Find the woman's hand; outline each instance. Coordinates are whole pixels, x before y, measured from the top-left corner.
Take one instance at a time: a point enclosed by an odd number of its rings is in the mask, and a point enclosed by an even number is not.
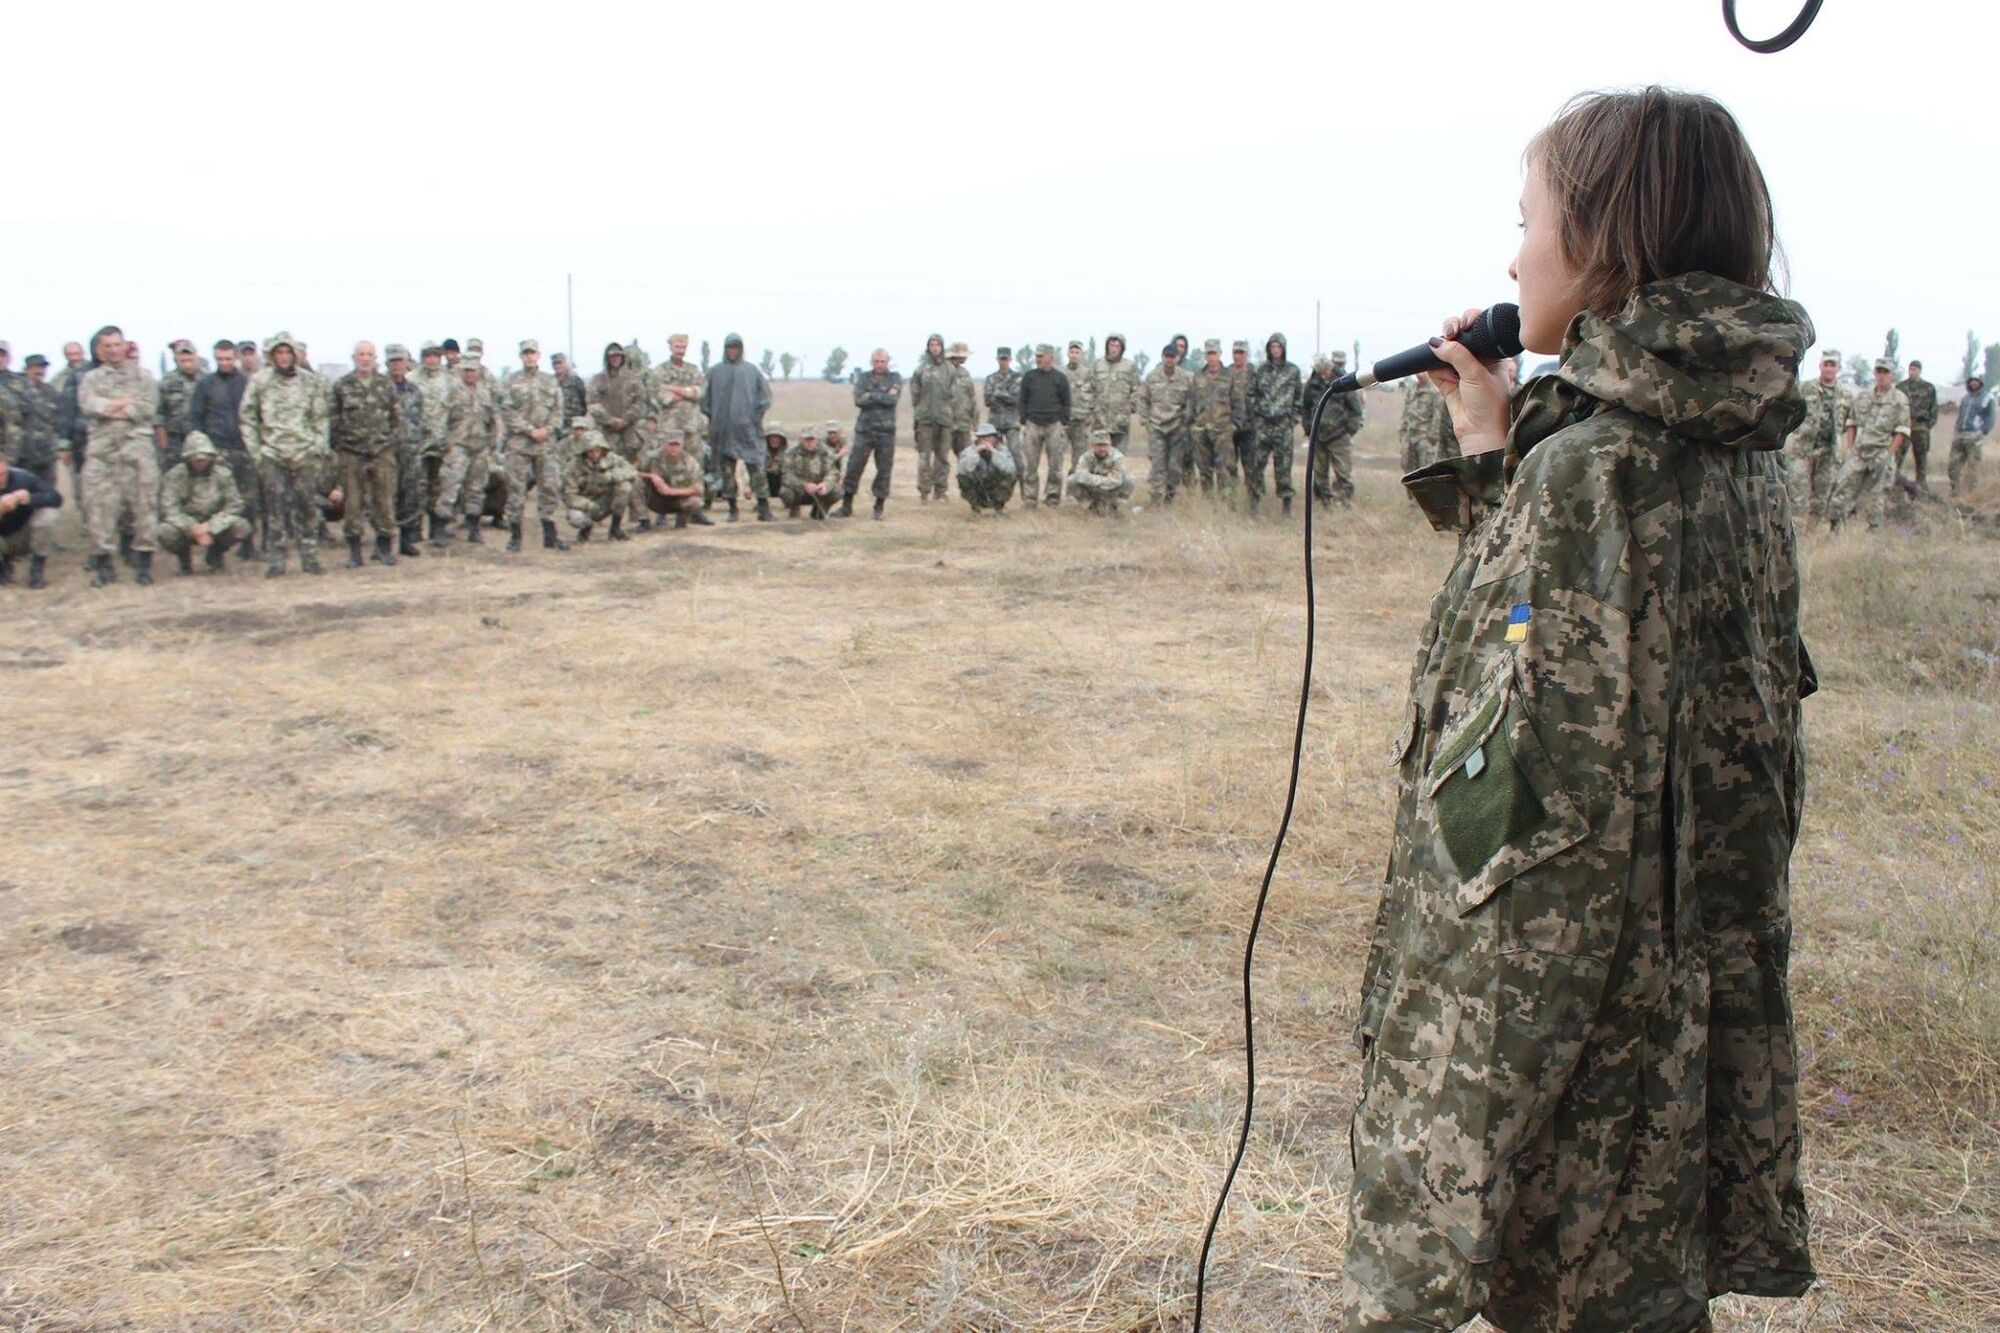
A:
[[[1475,323],[1482,312],[1477,307],[1444,321],[1442,338],[1431,339],[1431,348],[1450,368],[1429,373],[1428,378],[1443,394],[1462,455],[1474,455],[1503,448],[1510,428],[1510,391],[1495,362],[1483,363],[1454,339],[1460,330]]]

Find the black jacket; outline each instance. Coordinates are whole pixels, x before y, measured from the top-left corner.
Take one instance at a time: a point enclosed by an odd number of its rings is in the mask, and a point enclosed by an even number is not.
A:
[[[23,529],[29,522],[34,510],[60,508],[64,500],[56,487],[35,474],[24,469],[7,466],[4,486],[0,486],[0,494],[6,494],[25,489],[31,495],[29,504],[0,515],[0,538],[10,537]]]
[[[203,376],[195,387],[190,404],[191,429],[204,432],[219,449],[231,452],[242,452],[245,448],[240,431],[239,414],[240,404],[246,390],[248,377],[239,371],[226,375],[216,372]]]
[[[1071,411],[1071,392],[1068,378],[1061,370],[1034,367],[1022,376],[1019,403],[1020,418],[1028,424],[1045,425],[1054,423],[1069,424]]]

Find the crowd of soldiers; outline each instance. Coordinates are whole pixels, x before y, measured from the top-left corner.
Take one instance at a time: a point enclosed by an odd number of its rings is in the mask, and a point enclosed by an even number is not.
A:
[[[1912,463],[1917,491],[1929,494],[1928,455],[1939,412],[1938,387],[1924,378],[1922,361],[1909,361],[1904,380],[1895,381],[1896,363],[1885,356],[1872,362],[1873,387],[1858,391],[1841,382],[1842,359],[1839,350],[1828,348],[1821,355],[1817,378],[1803,386],[1808,413],[1787,442],[1789,488],[1795,517],[1802,528],[1823,521],[1834,530],[1858,512],[1872,531],[1885,522],[1890,494],[1900,480],[1906,459]],[[1950,493],[1954,498],[1977,487],[1984,440],[1995,425],[1996,400],[1979,374],[1968,376],[1957,411],[1947,468]]]

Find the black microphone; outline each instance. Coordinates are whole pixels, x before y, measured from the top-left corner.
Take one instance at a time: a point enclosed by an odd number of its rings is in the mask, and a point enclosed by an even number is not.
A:
[[[1520,334],[1520,314],[1518,306],[1510,303],[1498,303],[1481,313],[1473,324],[1461,329],[1455,340],[1483,362],[1518,356],[1523,350]],[[1337,379],[1328,387],[1328,392],[1348,392],[1416,374],[1448,368],[1448,364],[1426,343],[1375,362],[1369,370],[1351,373]]]

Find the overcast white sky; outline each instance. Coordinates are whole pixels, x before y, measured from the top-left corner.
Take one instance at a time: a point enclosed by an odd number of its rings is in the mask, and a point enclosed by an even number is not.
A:
[[[282,326],[310,342],[317,360],[343,359],[352,341],[481,335],[510,362],[517,338],[565,344],[564,273],[576,275],[576,340],[590,369],[604,341],[637,335],[657,353],[670,330],[799,352],[814,372],[836,342],[859,358],[884,343],[906,369],[932,329],[970,343],[983,374],[994,346],[1122,331],[1149,352],[1174,333],[1260,340],[1275,327],[1311,352],[1316,298],[1325,302],[1324,343],[1381,355],[1427,335],[1444,312],[1510,296],[1521,146],[1573,92],[1656,81],[1717,94],[1740,116],[1772,182],[1793,282],[1829,344],[1874,354],[1892,323],[1940,381],[1953,379],[1967,328],[2000,342],[1990,104],[2000,7],[1982,0],[1837,1],[1790,53],[1754,57],[1728,40],[1713,0],[1605,0],[1550,6],[1392,3],[705,5],[201,5],[103,3],[36,31],[0,91],[14,133],[12,185],[0,197],[0,331],[20,358],[114,321],[155,354],[169,338],[262,337]],[[1746,28],[1775,32],[1796,0],[1741,0]]]

